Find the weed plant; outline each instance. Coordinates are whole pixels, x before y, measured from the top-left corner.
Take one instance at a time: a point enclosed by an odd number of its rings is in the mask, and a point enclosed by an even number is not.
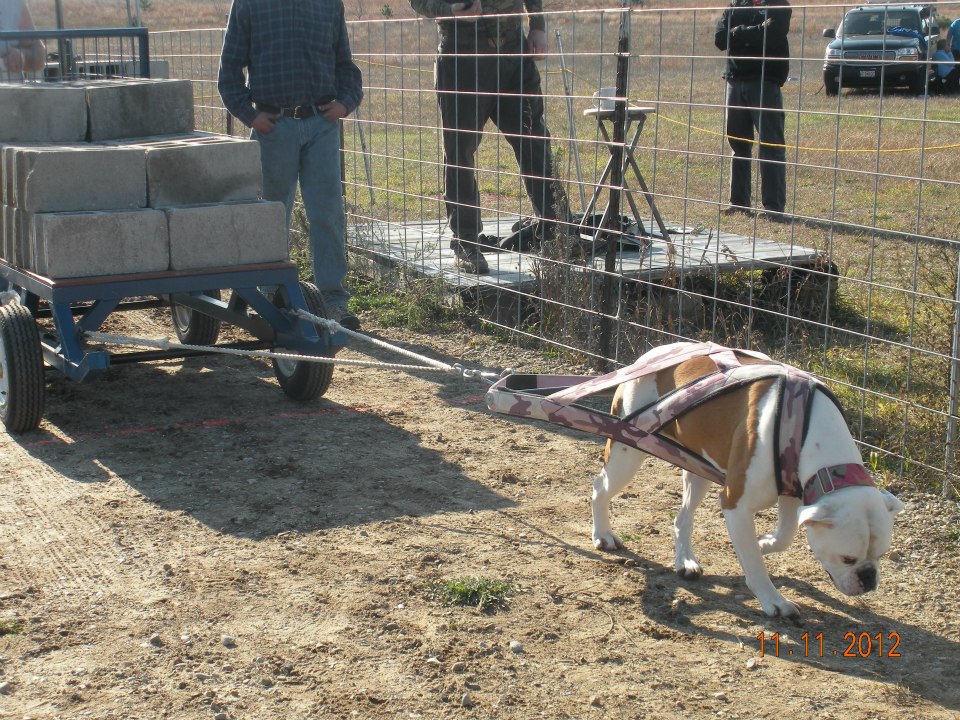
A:
[[[446,605],[455,605],[473,607],[481,611],[494,612],[507,606],[514,588],[508,583],[500,580],[475,577],[465,577],[436,582],[431,587],[431,592],[440,602]]]

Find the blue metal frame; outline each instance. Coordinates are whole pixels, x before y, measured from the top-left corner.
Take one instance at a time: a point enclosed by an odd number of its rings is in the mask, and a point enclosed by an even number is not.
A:
[[[137,41],[138,49],[137,54],[140,70],[138,77],[145,78],[150,78],[149,47],[149,32],[147,28],[139,27],[135,28],[109,28],[12,31],[0,32],[0,41],[32,39],[66,41],[76,39],[125,38],[130,38]],[[66,59],[61,58],[61,64]]]
[[[261,347],[282,347],[301,354],[328,356],[333,350],[347,345],[345,333],[318,333],[314,324],[291,316],[285,308],[308,310],[295,265],[286,262],[236,268],[221,268],[190,272],[168,272],[123,276],[109,276],[64,280],[54,280],[20,269],[0,260],[0,284],[9,283],[18,293],[23,304],[37,317],[41,300],[48,303],[56,332],[46,332],[41,327],[41,344],[45,361],[75,381],[81,382],[94,378],[110,366],[111,352],[85,350],[82,332],[97,330],[112,312],[124,309],[123,299],[155,296],[189,307],[245,329],[258,339]],[[215,289],[233,289],[229,304],[207,296],[203,292]],[[183,357],[183,350],[164,351],[164,357]],[[277,307],[271,299],[279,294],[284,308]],[[270,297],[260,289],[270,288]],[[77,303],[89,303],[78,309]]]

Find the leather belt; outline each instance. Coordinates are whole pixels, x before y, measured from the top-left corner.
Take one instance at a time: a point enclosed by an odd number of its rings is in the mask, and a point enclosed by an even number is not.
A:
[[[309,104],[290,107],[279,107],[264,103],[255,102],[254,105],[256,109],[266,113],[277,114],[283,117],[295,119],[303,119],[315,116],[325,112],[319,108],[333,100],[325,100],[313,104]]]

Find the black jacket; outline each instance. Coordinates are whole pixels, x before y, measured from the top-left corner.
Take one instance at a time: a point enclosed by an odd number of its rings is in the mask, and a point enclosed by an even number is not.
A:
[[[717,24],[715,34],[715,44],[718,49],[727,51],[728,55],[725,77],[730,80],[764,79],[775,82],[782,86],[786,81],[789,73],[789,48],[788,35],[792,11],[787,0],[762,0],[761,4],[755,6],[751,0],[733,0],[730,8],[726,9]],[[769,19],[769,25],[763,25]]]

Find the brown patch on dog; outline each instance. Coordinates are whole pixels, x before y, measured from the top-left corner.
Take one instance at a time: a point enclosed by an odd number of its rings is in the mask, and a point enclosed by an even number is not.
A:
[[[611,413],[618,417],[622,416],[623,405],[622,388],[625,386],[619,385],[616,391],[611,406]]]
[[[617,417],[622,417],[623,413],[623,391],[624,385],[619,385],[616,390],[611,405],[611,414]],[[608,439],[605,446],[603,456],[603,461],[605,465],[609,462],[612,453],[613,441]]]
[[[759,421],[757,409],[762,398],[774,383],[773,379],[754,382],[747,386],[724,394],[686,413],[676,420],[666,423],[661,429],[661,434],[672,439],[693,452],[708,457],[726,467],[726,482],[721,493],[721,507],[728,509],[735,507],[743,495],[747,469],[756,449]],[[715,364],[707,357],[698,357],[657,373],[656,380],[658,395],[662,396],[672,390],[690,383],[716,370]],[[737,354],[742,364],[751,364],[764,361],[748,356]]]

